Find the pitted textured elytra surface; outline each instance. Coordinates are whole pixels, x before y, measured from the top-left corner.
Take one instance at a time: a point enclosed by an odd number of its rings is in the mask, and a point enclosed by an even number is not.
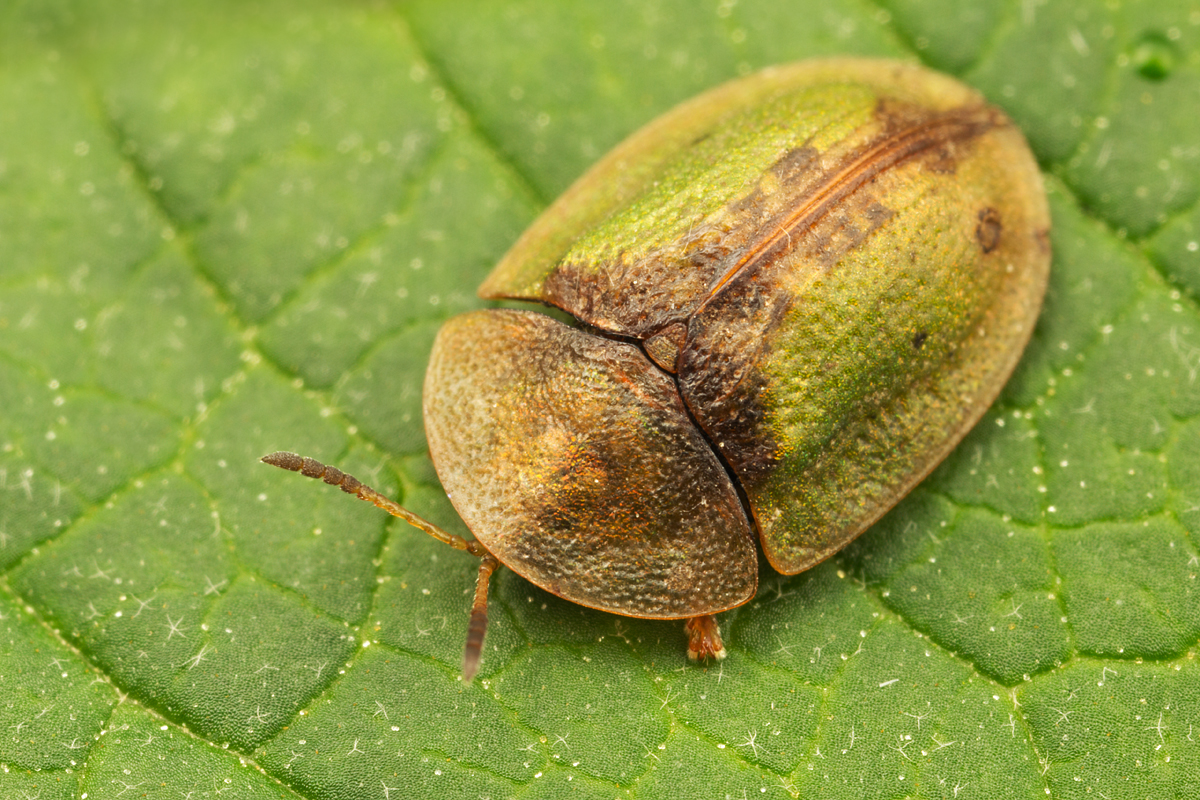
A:
[[[13,6],[0,23],[0,105],[0,169],[0,795],[16,797],[727,797],[1193,797],[1200,791],[1200,597],[1200,378],[1200,181],[1194,116],[1200,12],[1182,2],[1113,6],[995,2],[960,15],[957,4],[742,2],[705,8],[662,2],[613,11],[564,3],[422,3],[355,9],[317,2],[254,8],[145,3],[110,12],[79,4]],[[899,507],[830,564],[788,579],[762,565],[759,596],[722,619],[730,658],[706,669],[687,665],[681,626],[588,612],[504,572],[497,579],[480,681],[466,688],[457,679],[475,562],[334,491],[258,465],[258,456],[283,447],[323,458],[461,532],[424,453],[419,394],[432,334],[447,316],[478,306],[473,288],[544,203],[639,123],[709,85],[770,63],[842,53],[916,58],[975,85],[1023,127],[1048,176],[1054,219],[1052,285],[1034,341],[996,406],[938,470]]]

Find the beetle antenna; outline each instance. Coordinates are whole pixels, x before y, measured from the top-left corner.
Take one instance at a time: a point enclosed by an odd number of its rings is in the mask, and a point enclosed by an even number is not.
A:
[[[479,543],[448,532],[413,513],[352,476],[336,468],[307,457],[302,457],[292,452],[280,451],[263,457],[260,461],[274,466],[299,473],[308,477],[321,480],[382,509],[455,549],[461,550],[482,558],[491,555]]]
[[[463,660],[462,674],[465,682],[470,683],[478,670],[481,657],[483,642],[488,622],[487,599],[490,577],[499,564],[498,560],[489,554],[482,557],[479,569],[474,599],[471,611]]]
[[[499,565],[499,561],[480,544],[448,532],[409,511],[347,473],[310,458],[286,451],[279,451],[263,457],[262,462],[323,481],[382,509],[446,544],[481,558],[476,588],[469,621],[462,670],[464,681],[469,683],[478,671],[488,621],[487,598],[491,575]]]

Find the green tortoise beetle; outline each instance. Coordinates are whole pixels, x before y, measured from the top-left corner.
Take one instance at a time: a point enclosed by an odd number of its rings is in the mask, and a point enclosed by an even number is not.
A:
[[[821,562],[859,535],[936,466],[985,412],[1014,367],[1036,323],[1049,272],[1048,211],[1039,170],[1022,136],[1006,116],[965,85],[924,68],[892,61],[830,59],[777,67],[718,87],[648,123],[601,160],[535,221],[480,287],[483,298],[536,301],[562,310],[579,322],[575,328],[533,311],[483,309],[446,322],[433,347],[424,387],[424,416],[431,457],[453,505],[477,539],[473,543],[441,531],[337,470],[286,452],[263,460],[340,486],[482,560],[462,668],[468,681],[478,669],[485,627],[487,580],[501,562],[543,589],[582,605],[633,617],[686,620],[691,658],[724,657],[714,614],[745,604],[757,591],[756,537],[775,570],[792,575]]]

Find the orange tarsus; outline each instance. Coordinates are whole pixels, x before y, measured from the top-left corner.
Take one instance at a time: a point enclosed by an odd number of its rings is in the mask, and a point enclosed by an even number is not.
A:
[[[688,619],[684,626],[689,638],[688,653],[688,658],[695,661],[713,659],[724,659],[727,654],[721,638],[717,621],[713,615],[704,615]]]

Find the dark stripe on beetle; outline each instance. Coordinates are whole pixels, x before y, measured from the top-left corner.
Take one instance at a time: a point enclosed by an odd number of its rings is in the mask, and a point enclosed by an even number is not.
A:
[[[903,161],[950,143],[970,140],[1007,123],[999,113],[987,106],[953,110],[944,114],[887,134],[848,160],[847,164],[828,175],[811,193],[805,202],[789,212],[783,220],[772,227],[769,234],[740,258],[711,288],[708,295],[694,313],[699,313],[728,285],[739,275],[753,270],[761,264],[772,262],[788,250],[799,235],[812,227],[849,195],[884,171]]]

